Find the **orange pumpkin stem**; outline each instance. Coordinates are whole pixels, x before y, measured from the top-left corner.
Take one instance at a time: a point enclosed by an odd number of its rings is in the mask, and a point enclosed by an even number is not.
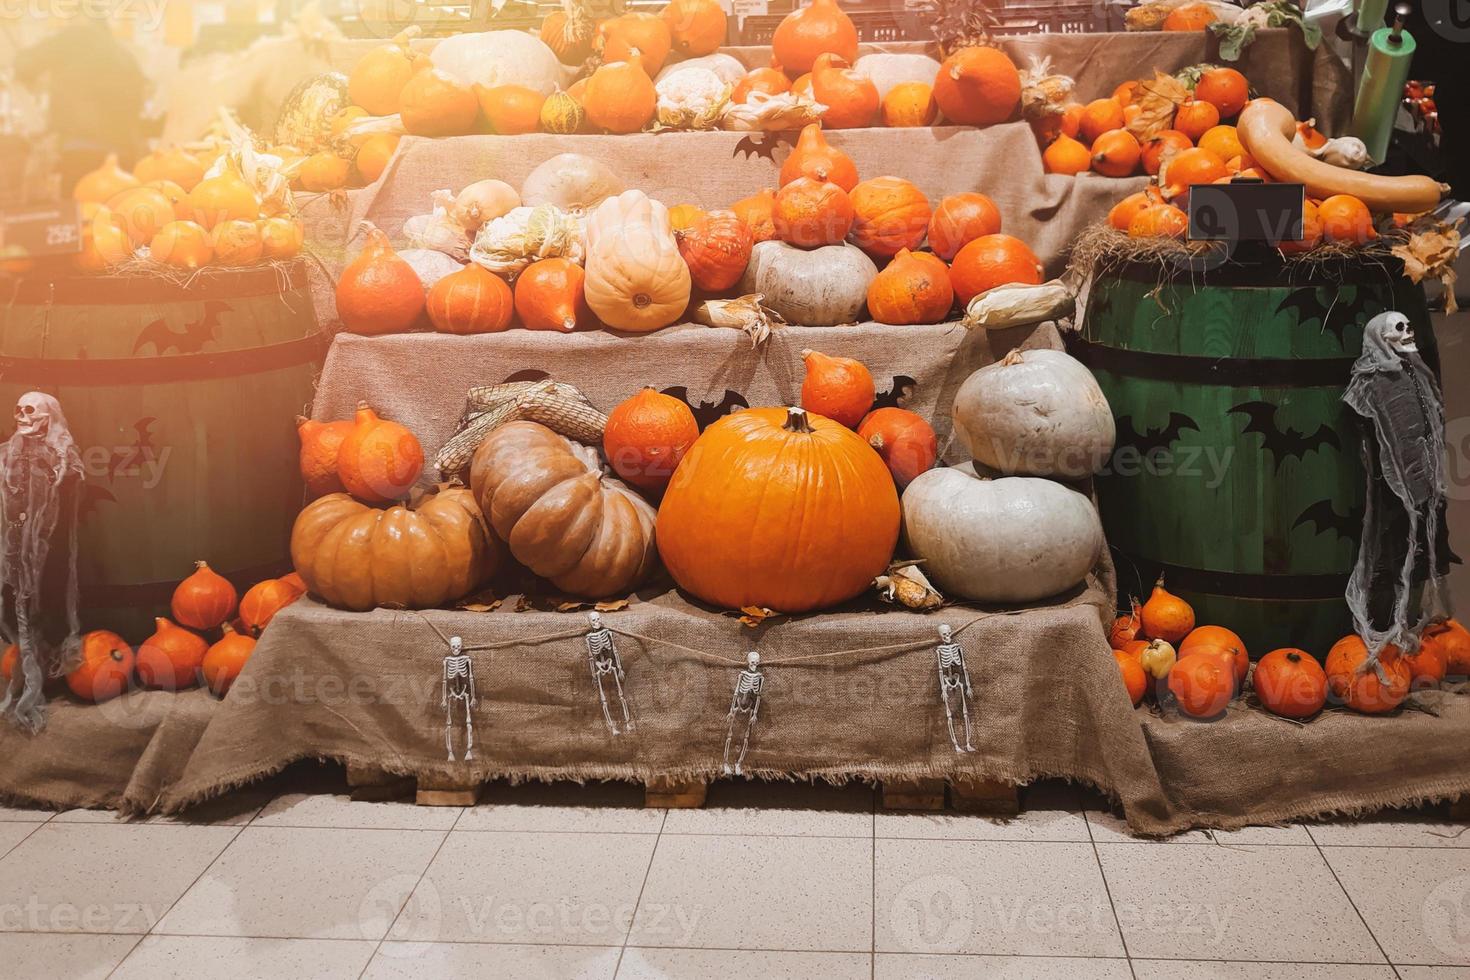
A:
[[[789,407],[787,419],[783,427],[789,431],[795,432],[808,433],[812,431],[808,417],[804,409],[797,407]]]

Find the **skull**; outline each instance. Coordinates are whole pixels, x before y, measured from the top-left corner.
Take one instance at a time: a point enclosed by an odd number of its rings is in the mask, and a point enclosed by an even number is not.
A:
[[[451,651],[451,655],[458,656],[462,654],[463,646],[462,638],[458,636],[453,636],[449,638],[449,646]]]
[[[749,670],[756,670],[759,666],[761,659],[758,652],[752,651],[747,654],[747,664]]]
[[[601,630],[603,627],[602,619],[599,612],[593,611],[588,613],[588,619],[593,630]]]
[[[52,399],[40,392],[28,392],[18,400],[14,414],[17,433],[25,439],[44,439],[49,432],[52,418]]]
[[[1386,314],[1386,322],[1383,329],[1383,336],[1388,346],[1396,353],[1401,354],[1418,353],[1413,331],[1408,319],[1404,314],[1395,312]]]
[[[946,624],[941,624],[938,628],[942,643],[949,644],[952,642],[953,638],[952,628]]]

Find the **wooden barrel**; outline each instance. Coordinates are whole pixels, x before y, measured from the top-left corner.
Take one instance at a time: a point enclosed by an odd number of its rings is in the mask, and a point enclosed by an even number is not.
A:
[[[186,286],[146,276],[0,279],[0,399],[7,408],[25,391],[40,390],[59,398],[87,470],[78,532],[84,628],[110,628],[137,642],[151,633],[151,617],[166,611],[173,588],[201,558],[242,587],[287,568],[289,530],[302,501],[293,419],[309,404],[327,340],[318,329],[304,265],[204,271]]]
[[[1101,514],[1118,569],[1120,602],[1131,594],[1146,597],[1157,575],[1195,607],[1198,622],[1227,626],[1241,635],[1254,657],[1290,645],[1324,658],[1331,644],[1352,629],[1343,595],[1355,558],[1363,518],[1364,484],[1359,424],[1340,401],[1369,319],[1390,308],[1408,314],[1430,367],[1438,366],[1423,290],[1378,263],[1323,266],[1309,274],[1268,259],[1192,275],[1145,263],[1123,265],[1095,278],[1080,332],[1069,340],[1069,350],[1092,369],[1111,405],[1118,430],[1117,450],[1097,485]]]

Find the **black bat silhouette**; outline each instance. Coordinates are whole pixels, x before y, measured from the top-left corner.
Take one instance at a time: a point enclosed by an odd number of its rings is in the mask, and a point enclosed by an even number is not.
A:
[[[173,349],[182,354],[199,353],[206,344],[215,339],[215,332],[221,314],[231,311],[232,307],[223,301],[209,300],[204,302],[202,315],[199,320],[185,324],[182,332],[174,332],[163,318],[156,319],[143,328],[135,342],[134,353],[138,353],[145,346],[151,342],[154,346],[156,355],[162,355]]]
[[[1157,429],[1147,428],[1141,433],[1136,429],[1131,416],[1122,416],[1116,419],[1115,449],[1130,447],[1145,458],[1157,451],[1168,450],[1185,430],[1200,431],[1198,424],[1191,417],[1179,412],[1172,412],[1165,426]]]
[[[502,383],[531,382],[544,380],[549,378],[550,374],[544,371],[533,369],[523,369],[512,374],[506,377]]]
[[[877,394],[871,410],[887,407],[904,407],[917,388],[917,381],[911,377],[899,375],[892,377],[890,386],[888,390]]]
[[[1294,311],[1300,324],[1314,319],[1320,321],[1322,329],[1332,333],[1341,348],[1345,348],[1345,333],[1348,325],[1366,320],[1384,309],[1383,304],[1372,297],[1369,291],[1359,287],[1345,286],[1340,288],[1324,287],[1304,287],[1293,290],[1278,305],[1275,312]]]
[[[720,402],[709,402],[701,401],[697,403],[691,401],[686,386],[675,386],[663,390],[662,393],[682,401],[690,408],[701,431],[718,420],[735,411],[749,408],[749,402],[740,393],[726,389],[723,398]]]
[[[748,159],[754,157],[762,157],[774,163],[775,150],[782,145],[789,145],[788,141],[779,133],[763,133],[759,139],[752,135],[747,135],[738,141],[733,152],[732,157],[743,155]]]
[[[116,498],[108,489],[84,480],[78,505],[78,522],[82,521],[99,510],[99,505],[104,502],[116,503]]]
[[[1361,509],[1350,509],[1346,515],[1338,514],[1330,499],[1324,499],[1316,502],[1306,508],[1297,518],[1292,525],[1293,529],[1308,524],[1312,525],[1314,534],[1319,535],[1329,530],[1335,531],[1339,537],[1352,541],[1356,539],[1361,530],[1363,515]]]
[[[114,482],[119,472],[130,475],[130,471],[136,471],[143,465],[156,459],[156,448],[153,441],[152,425],[158,420],[153,417],[144,417],[133,424],[137,439],[131,446],[118,450],[114,450],[109,459],[107,470],[108,483]]]
[[[1271,454],[1277,471],[1288,457],[1303,459],[1306,453],[1329,445],[1341,451],[1341,444],[1336,432],[1323,423],[1311,436],[1289,428],[1278,427],[1276,420],[1277,406],[1264,401],[1252,401],[1239,404],[1229,409],[1227,414],[1244,414],[1248,419],[1242,434],[1257,433],[1263,435],[1263,449]]]

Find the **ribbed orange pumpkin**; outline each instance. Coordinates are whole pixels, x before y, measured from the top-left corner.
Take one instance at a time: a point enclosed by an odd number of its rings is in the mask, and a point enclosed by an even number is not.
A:
[[[679,464],[699,435],[698,425],[688,404],[649,387],[642,390],[616,407],[609,415],[604,431],[603,444],[604,455],[618,477],[641,489],[660,493],[667,485]]]
[[[602,40],[601,56],[604,63],[629,60],[636,54],[649,78],[656,76],[666,61],[672,48],[673,40],[668,23],[657,15],[631,11],[605,21],[597,28]]]
[[[563,9],[554,11],[546,16],[541,25],[539,36],[563,64],[578,66],[584,63],[593,52],[595,29],[591,17],[580,3],[564,1]]]
[[[433,137],[465,135],[473,131],[480,112],[479,103],[473,91],[463,86],[442,71],[430,68],[413,74],[401,90],[399,114],[405,130],[409,134]]]
[[[948,268],[942,260],[932,254],[901,249],[889,264],[869,284],[867,298],[869,313],[876,322],[901,325],[939,323],[947,318],[954,302],[954,294]]]
[[[853,224],[853,208],[847,193],[836,184],[805,177],[801,177],[782,187],[776,196],[773,219],[776,236],[783,241],[806,248],[842,243]]]
[[[139,681],[147,688],[170,691],[181,690],[195,686],[198,682],[198,675],[209,644],[201,637],[164,618],[156,618],[156,632],[142,643],[136,652],[135,667]]]
[[[672,35],[673,49],[686,58],[698,57],[714,53],[725,42],[727,27],[727,16],[719,4],[713,0],[672,0],[662,11],[662,16]]]
[[[751,231],[755,242],[759,242],[774,239],[776,235],[774,223],[775,190],[765,189],[756,194],[738,201],[730,207],[732,211]]]
[[[1020,75],[1011,59],[996,47],[964,47],[950,55],[942,64],[934,83],[934,97],[940,109],[949,121],[961,125],[986,126],[1005,121],[1016,111],[1021,95]]]
[[[185,626],[201,630],[214,629],[234,615],[238,596],[237,591],[229,581],[212,570],[206,561],[196,561],[196,570],[177,586],[171,599],[171,610],[175,620]]]
[[[883,176],[861,182],[849,194],[855,216],[850,239],[871,256],[890,257],[905,249],[915,249],[924,241],[931,216],[929,201],[913,183],[898,177]]]
[[[846,63],[823,65],[821,60],[830,58],[824,54],[812,72],[812,93],[818,102],[828,107],[822,118],[822,126],[827,129],[842,129],[868,127],[878,124],[881,101],[876,87],[872,80],[852,70]]]
[[[218,697],[224,697],[237,679],[254,650],[257,642],[255,638],[237,633],[229,624],[225,624],[223,637],[207,649],[201,664],[201,671],[209,690]]]
[[[566,258],[554,257],[533,262],[517,278],[514,290],[514,306],[525,329],[570,332],[578,328],[592,325],[594,318],[587,307],[583,291],[584,269]]]
[[[296,422],[300,444],[299,465],[308,498],[313,499],[343,490],[337,471],[338,455],[341,444],[354,427],[352,421],[321,422],[298,415]]]
[[[500,332],[509,328],[514,310],[514,299],[510,287],[497,275],[473,262],[460,270],[438,280],[428,293],[426,307],[429,318],[437,332],[464,335]]]
[[[754,244],[754,237],[750,229],[731,211],[713,211],[700,216],[688,230],[676,234],[680,254],[689,268],[691,279],[696,288],[709,292],[718,292],[732,288],[745,272]]]
[[[966,192],[945,197],[935,209],[930,221],[928,232],[929,243],[935,254],[946,261],[951,261],[963,246],[974,239],[1001,232],[1002,223],[1001,214],[992,200],[985,194]]]
[[[813,123],[803,128],[795,146],[781,166],[779,183],[783,186],[801,177],[809,177],[817,180],[830,181],[849,193],[858,183],[858,171],[851,157],[828,143],[820,124]]]
[[[394,252],[385,234],[377,228],[370,228],[366,245],[359,254],[343,271],[336,285],[335,295],[337,310],[346,330],[357,334],[374,335],[406,331],[419,319],[425,308],[425,292],[421,281],[411,265]]]
[[[641,131],[654,116],[657,103],[657,95],[649,74],[637,60],[605,63],[591,75],[581,98],[589,123],[595,127],[616,134],[627,134]]]
[[[731,96],[731,101],[736,104],[745,103],[753,92],[759,92],[769,95],[778,95],[790,91],[791,83],[784,73],[769,67],[760,67],[752,70],[735,83]]]
[[[814,0],[810,5],[794,10],[781,21],[773,35],[772,46],[774,57],[785,72],[793,77],[811,71],[816,59],[824,53],[835,53],[850,62],[856,61],[859,41],[855,25],[834,0]]]
[[[252,586],[241,599],[239,607],[240,621],[252,637],[258,637],[277,613],[297,600],[302,595],[294,586],[279,579],[266,579]]]
[[[755,408],[728,415],[705,429],[676,471],[658,512],[656,539],[663,561],[679,586],[704,601],[723,608],[764,607],[790,614],[832,606],[862,593],[887,566],[898,538],[900,511],[894,481],[877,453],[852,431],[831,420],[799,409]]]
[[[353,429],[342,442],[338,452],[338,474],[346,491],[364,503],[381,504],[406,497],[423,468],[424,455],[419,441],[403,425],[382,419],[364,402],[360,402],[355,413]]]

